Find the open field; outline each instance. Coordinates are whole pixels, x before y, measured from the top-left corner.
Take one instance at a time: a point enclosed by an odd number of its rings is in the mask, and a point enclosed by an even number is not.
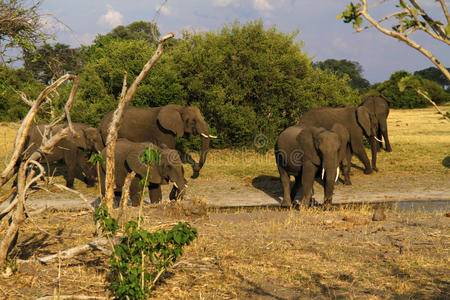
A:
[[[193,215],[179,214],[171,203],[145,207],[145,225],[146,229],[169,228],[179,220],[189,221],[199,232],[199,237],[187,250],[176,266],[170,269],[153,293],[156,299],[368,299],[450,299],[450,218],[446,216],[447,210],[396,210],[394,206],[385,208],[386,221],[372,221],[374,206],[367,204],[355,207],[338,206],[332,211],[319,210],[237,209],[227,211],[210,209],[208,214]],[[450,123],[443,120],[431,109],[392,110],[388,120],[393,153],[380,152],[378,159],[379,172],[371,175],[362,174],[361,163],[354,158],[353,186],[337,185],[336,192],[342,195],[355,195],[365,202],[372,193],[379,192],[383,195],[410,195],[414,200],[418,193],[450,197]],[[272,193],[280,197],[280,185],[272,153],[258,154],[253,151],[213,150],[210,154],[198,180],[189,179],[189,196],[202,198],[208,202],[220,200],[222,204],[239,198],[245,206],[247,197],[260,197],[256,192]],[[7,278],[0,277],[0,299],[32,299],[56,293],[99,296],[107,296],[107,256],[99,251],[91,251],[71,259],[47,264],[20,264],[16,273]],[[95,229],[92,215],[81,208],[75,210],[49,211],[33,218],[35,225],[28,221],[21,230],[17,248],[13,253],[14,259],[29,259],[54,253],[92,240]],[[0,170],[11,150],[17,124],[0,124]],[[33,197],[61,202],[72,200],[75,196],[51,189],[54,193],[37,192]],[[80,181],[75,181],[75,187],[94,199],[96,188],[88,188]],[[5,231],[6,219],[0,226],[0,237]],[[186,178],[192,174],[190,168],[186,167]],[[136,214],[135,209],[129,208],[128,215]],[[316,199],[321,200],[320,191],[316,191]],[[64,182],[60,175],[56,181]]]
[[[374,209],[368,205],[354,209],[342,209],[327,212],[313,209],[307,211],[258,209],[251,211],[241,210],[225,213],[210,212],[208,216],[200,216],[195,219],[185,216],[171,217],[167,208],[146,208],[144,226],[150,230],[163,227],[168,228],[180,219],[188,221],[199,230],[199,238],[185,250],[185,254],[158,285],[154,293],[156,299],[362,299],[447,299],[450,295],[450,241],[449,218],[442,212],[415,211],[401,212],[386,209],[387,220],[379,222],[370,221]],[[19,264],[17,273],[8,278],[0,278],[0,298],[15,299],[32,299],[54,293],[103,296],[107,294],[107,256],[98,251],[91,251],[71,259],[42,264]],[[48,212],[34,220],[42,229],[62,236],[58,238],[43,233],[29,222],[22,230],[15,258],[25,259],[51,254],[91,240],[95,227],[91,215],[86,212]]]

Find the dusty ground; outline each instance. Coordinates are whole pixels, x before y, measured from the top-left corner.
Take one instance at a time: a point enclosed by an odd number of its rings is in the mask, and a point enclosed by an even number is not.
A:
[[[170,227],[179,220],[188,221],[199,230],[199,238],[189,247],[177,265],[169,270],[154,292],[156,299],[327,299],[331,298],[360,299],[450,299],[450,218],[445,216],[450,210],[450,129],[431,109],[408,111],[393,110],[389,119],[393,153],[380,152],[378,160],[379,172],[369,175],[362,174],[361,163],[354,158],[352,186],[336,185],[334,200],[336,204],[333,211],[324,211],[318,208],[300,211],[277,209],[282,193],[272,153],[261,155],[251,151],[212,151],[200,177],[189,181],[188,198],[200,199],[212,207],[234,207],[234,209],[210,209],[207,216],[201,209],[187,215],[167,203],[145,209],[145,227],[151,230]],[[17,264],[16,259],[29,259],[55,253],[92,240],[95,229],[92,214],[85,209],[96,200],[96,188],[88,188],[77,179],[74,187],[88,196],[89,204],[72,194],[48,187],[49,192],[38,191],[29,198],[30,209],[48,206],[46,212],[29,220],[21,230],[17,246],[9,264],[18,271],[6,278],[0,277],[0,299],[32,299],[53,294],[107,296],[107,256],[99,251],[90,251],[68,260],[57,261],[47,264]],[[375,205],[364,203],[401,201],[418,200],[428,204],[432,200],[441,200],[439,209],[399,210],[396,205],[382,205],[387,220],[372,221]],[[3,155],[0,162],[6,161],[17,125],[0,124],[0,151]],[[320,203],[323,194],[319,183],[315,183],[315,199]],[[0,237],[5,232],[6,219],[0,225]],[[137,212],[130,208],[127,216],[134,216]],[[344,203],[363,203],[351,206],[338,205]],[[260,209],[238,207],[266,206]],[[169,186],[163,189],[166,200]],[[62,176],[57,176],[56,181],[63,183]],[[186,167],[188,178],[191,171]]]
[[[372,221],[373,207],[341,208],[331,211],[312,209],[305,211],[261,209],[214,212],[210,211],[208,215],[180,215],[178,209],[162,205],[146,208],[144,226],[150,230],[169,228],[179,220],[188,221],[199,230],[199,237],[192,245],[186,248],[185,254],[158,285],[154,293],[155,299],[327,299],[331,298],[360,299],[447,299],[450,295],[450,218],[446,217],[444,211],[401,211],[385,208],[386,221]],[[52,294],[107,296],[107,256],[99,251],[89,251],[71,259],[42,264],[18,264],[16,273],[7,278],[0,278],[0,298],[13,299],[31,299]],[[90,241],[95,229],[91,214],[83,212],[48,212],[34,219],[40,229],[29,223],[22,229],[17,249],[14,253],[14,259],[29,259],[54,253]],[[129,210],[128,215],[134,215],[136,211]]]

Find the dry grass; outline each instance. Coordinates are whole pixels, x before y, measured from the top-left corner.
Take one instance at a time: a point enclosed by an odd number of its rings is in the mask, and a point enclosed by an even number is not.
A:
[[[339,209],[335,211],[324,211],[313,209],[307,211],[273,210],[241,210],[225,213],[212,212],[206,217],[195,218],[178,215],[175,219],[164,213],[165,207],[146,208],[144,226],[150,230],[170,227],[179,220],[188,221],[199,230],[199,238],[187,248],[183,257],[167,274],[154,291],[155,299],[301,299],[310,298],[381,299],[394,298],[417,299],[444,299],[450,295],[450,252],[450,233],[447,219],[442,212],[399,212],[387,209],[387,221],[371,222],[373,207],[366,205],[355,209]],[[55,289],[61,294],[105,295],[108,283],[106,262],[108,257],[96,250],[66,261],[56,261],[47,265],[20,265],[17,273],[6,279],[0,278],[0,298],[27,299],[53,294]],[[56,252],[90,240],[95,229],[91,215],[83,213],[56,212],[35,219],[43,229],[62,236],[57,238],[44,234],[28,223],[22,230],[16,257],[24,259]]]
[[[388,120],[389,134],[393,150],[392,154],[383,151],[378,154],[378,167],[387,173],[416,174],[422,174],[442,176],[450,176],[450,168],[443,166],[443,160],[450,155],[450,124],[444,120],[435,112],[434,108],[406,110],[392,109]],[[201,172],[203,177],[212,179],[225,178],[232,180],[238,180],[255,177],[263,173],[269,175],[278,176],[273,151],[269,151],[265,154],[260,154],[250,149],[244,149],[232,150],[226,149],[224,150],[211,150],[208,156],[207,161]],[[4,163],[13,148],[14,137],[18,127],[17,123],[0,123],[0,163]],[[358,166],[362,167],[362,163],[354,156],[353,163]],[[185,168],[187,177],[192,176],[192,168]],[[194,158],[198,159],[198,153],[192,153]],[[444,106],[443,110],[450,110],[450,106]],[[366,149],[369,157],[370,157],[370,150]]]
[[[387,220],[379,222],[372,222],[373,207],[369,205],[326,211],[315,209],[303,211],[258,209],[251,211],[243,209],[225,212],[211,211],[206,216],[203,201],[194,201],[193,206],[150,206],[145,209],[144,226],[150,230],[170,227],[179,220],[188,221],[199,229],[199,238],[189,247],[177,265],[169,270],[154,292],[155,299],[327,299],[331,298],[360,299],[450,299],[450,238],[449,219],[443,212],[386,210]],[[382,171],[375,176],[390,176],[399,182],[406,177],[411,180],[419,175],[448,182],[450,170],[441,163],[450,153],[450,125],[439,119],[432,109],[415,110],[392,110],[389,121],[393,153],[380,152],[379,167]],[[92,251],[68,260],[42,265],[20,265],[17,273],[8,278],[0,278],[0,299],[30,299],[54,293],[103,296],[107,294],[107,257],[99,251]],[[90,212],[48,212],[34,218],[39,226],[57,237],[42,232],[29,222],[22,228],[13,258],[27,259],[54,253],[90,241],[95,228]],[[220,150],[211,152],[201,176],[205,178],[235,180],[250,179],[261,174],[278,176],[272,153],[261,155],[251,151]],[[17,128],[16,124],[0,124],[0,164],[5,160],[5,154],[10,153]],[[76,181],[74,186],[95,194],[95,188],[87,189],[83,183]],[[4,233],[7,219],[2,221],[0,233]],[[131,210],[124,215],[132,216],[136,213]],[[360,170],[354,168],[355,176],[359,176]],[[189,176],[190,168],[185,168]]]
[[[377,167],[385,173],[416,174],[421,174],[441,176],[450,176],[450,169],[442,164],[444,159],[450,155],[450,123],[442,119],[433,108],[406,110],[395,109],[391,110],[388,122],[389,134],[393,152],[389,153],[382,151],[378,154]],[[213,178],[224,178],[242,180],[242,178],[253,178],[263,173],[269,175],[278,176],[273,151],[263,154],[259,154],[252,150],[211,150],[208,156],[207,162],[202,170],[202,177]],[[358,166],[363,167],[362,163],[354,156],[353,163]],[[187,175],[191,175],[191,169],[186,167]],[[369,157],[370,157],[370,150],[366,149]]]

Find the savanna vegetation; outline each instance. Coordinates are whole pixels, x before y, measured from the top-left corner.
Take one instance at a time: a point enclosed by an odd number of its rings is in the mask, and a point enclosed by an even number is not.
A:
[[[331,60],[313,63],[302,50],[302,44],[295,40],[297,33],[285,34],[272,27],[266,28],[260,20],[244,24],[232,23],[215,32],[189,33],[168,42],[165,54],[138,89],[133,104],[141,107],[160,106],[170,103],[199,106],[209,125],[210,132],[220,137],[214,145],[217,149],[212,151],[200,179],[192,180],[187,201],[145,206],[144,211],[123,207],[127,219],[138,219],[121,225],[97,211],[95,223],[90,212],[80,206],[31,214],[20,228],[17,243],[1,273],[0,294],[6,298],[34,298],[81,294],[85,297],[104,297],[108,288],[118,297],[145,298],[148,293],[159,299],[216,298],[422,298],[446,298],[449,294],[449,247],[448,216],[442,211],[398,211],[394,205],[383,206],[381,222],[373,219],[374,206],[368,204],[352,206],[337,205],[333,211],[305,210],[236,209],[232,210],[207,209],[205,198],[211,196],[232,197],[230,191],[238,190],[240,200],[260,189],[277,191],[279,184],[271,147],[280,130],[296,122],[302,113],[313,107],[357,105],[365,94],[383,94],[390,99],[393,107],[403,108],[424,107],[427,103],[412,89],[402,88],[399,84],[406,76],[436,102],[442,104],[449,100],[448,85],[429,70],[418,71],[413,75],[403,71],[395,72],[388,81],[371,86],[363,77],[359,62]],[[24,69],[13,69],[3,66],[0,70],[0,122],[0,137],[3,146],[0,162],[7,162],[12,149],[18,121],[26,115],[29,103],[43,88],[64,73],[78,73],[81,79],[72,114],[72,120],[97,125],[103,114],[115,108],[123,86],[124,71],[128,71],[128,81],[134,80],[144,64],[155,51],[158,31],[152,23],[138,22],[120,27],[107,34],[98,36],[91,46],[73,49],[61,44],[34,47],[33,36],[11,46],[24,47]],[[427,189],[447,193],[449,171],[448,156],[449,139],[448,124],[428,108],[411,110],[392,110],[389,124],[393,153],[380,152],[378,167],[381,171],[370,176],[362,175],[358,160],[354,160],[354,187],[345,187],[359,194],[361,203],[371,193],[386,193],[402,191],[425,193]],[[101,228],[109,239],[119,230],[121,243],[94,247],[80,255],[61,260],[61,251],[91,241],[91,235]],[[74,84],[70,81],[47,98],[38,120],[49,120],[60,112]],[[68,201],[74,197],[48,184],[47,189],[33,192],[32,200]],[[94,201],[98,190],[76,182],[76,188]],[[247,149],[258,135],[263,139],[259,152]],[[54,260],[45,264],[33,259],[57,252]],[[0,232],[5,232],[10,224],[6,218],[0,224]],[[62,181],[61,175],[51,180]],[[192,170],[187,168],[187,178]]]
[[[409,73],[403,71],[394,73],[389,80],[372,86],[363,77],[363,70],[358,62],[331,59],[312,63],[310,58],[302,51],[302,43],[296,41],[298,32],[287,34],[280,32],[274,27],[267,28],[260,20],[243,24],[236,22],[224,26],[221,30],[203,33],[186,33],[169,42],[164,55],[138,89],[132,105],[143,107],[163,106],[169,103],[199,106],[212,132],[220,137],[211,145],[216,148],[251,146],[256,136],[264,135],[267,140],[262,150],[270,149],[280,131],[298,120],[302,113],[314,107],[358,105],[365,94],[383,94],[392,101],[392,107],[404,108],[423,107],[427,106],[427,101],[410,88],[400,93],[397,82]],[[107,34],[98,36],[90,46],[74,49],[62,44],[44,45],[37,48],[34,56],[26,53],[24,69],[11,69],[5,66],[0,69],[0,76],[4,79],[0,88],[0,121],[14,121],[23,118],[28,106],[16,91],[23,91],[31,100],[42,90],[43,86],[66,72],[79,73],[81,79],[72,114],[74,121],[97,125],[104,114],[114,109],[122,87],[123,71],[127,70],[130,83],[136,77],[145,61],[155,49],[154,33],[158,34],[157,28],[152,23],[136,22],[126,26],[120,26]],[[449,94],[436,81],[420,77],[421,87],[438,104],[450,100]],[[71,82],[50,96],[53,112],[41,113],[39,119],[45,120],[62,109],[63,102],[71,88]]]

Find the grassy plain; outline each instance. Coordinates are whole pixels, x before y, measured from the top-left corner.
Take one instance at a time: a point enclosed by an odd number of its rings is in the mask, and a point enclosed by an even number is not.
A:
[[[154,292],[155,299],[418,299],[450,299],[450,218],[445,215],[449,211],[401,210],[385,207],[386,221],[372,221],[374,206],[366,205],[351,208],[339,207],[332,211],[310,210],[239,209],[231,211],[210,210],[208,214],[192,215],[181,213],[171,203],[146,208],[144,226],[149,229],[169,228],[179,220],[188,221],[199,230],[199,238],[187,248],[183,257],[164,277]],[[379,173],[373,177],[362,175],[361,163],[355,159],[354,177],[406,181],[432,189],[449,183],[450,123],[443,120],[431,109],[414,110],[392,110],[388,120],[393,153],[379,152]],[[13,299],[32,299],[52,294],[107,296],[107,256],[100,251],[92,250],[71,259],[58,261],[47,264],[19,265],[16,273],[7,278],[0,277],[0,298]],[[92,240],[95,229],[92,215],[86,211],[47,211],[24,225],[19,236],[18,246],[13,253],[13,266],[15,258],[26,259],[48,255]],[[262,174],[278,176],[272,153],[258,154],[253,151],[213,150],[200,176],[207,178],[209,183],[217,179],[225,179],[230,182],[249,180]],[[4,164],[11,150],[17,124],[0,124],[0,163]],[[0,227],[0,237],[5,233],[6,219]],[[82,191],[95,194],[95,188],[87,189],[83,187]],[[135,210],[129,208],[128,215],[136,214]],[[384,183],[375,181],[375,187]],[[78,181],[76,187],[84,186]],[[189,177],[190,168],[185,168]]]

